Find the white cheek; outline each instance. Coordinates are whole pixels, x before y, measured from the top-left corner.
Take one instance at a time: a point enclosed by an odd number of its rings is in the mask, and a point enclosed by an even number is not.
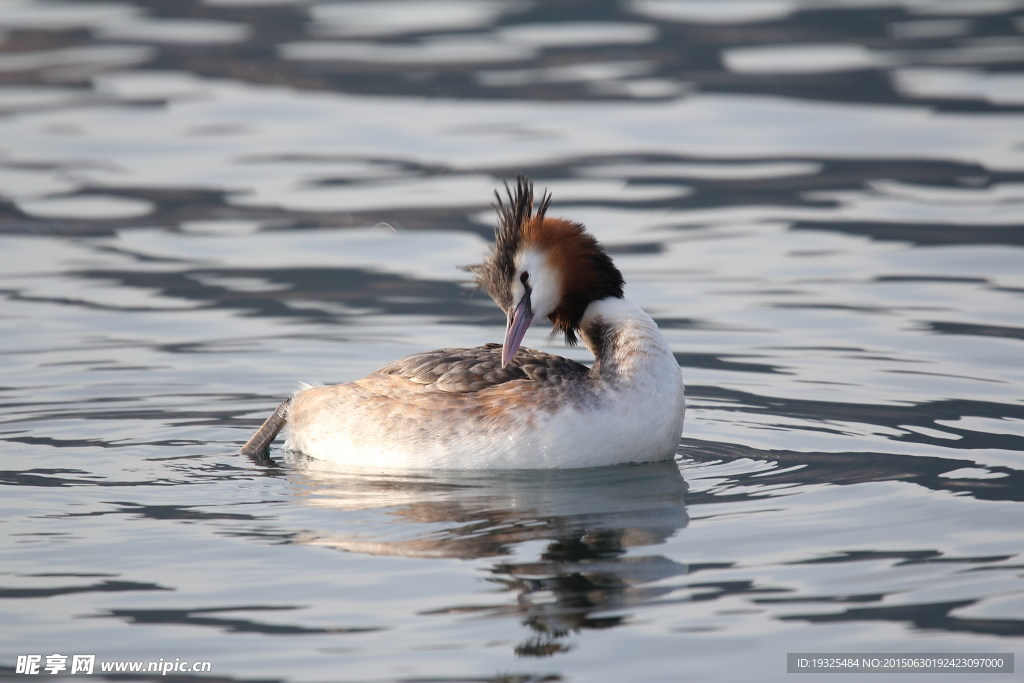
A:
[[[518,273],[529,272],[528,280],[532,288],[531,303],[537,320],[545,318],[557,307],[561,294],[561,286],[557,275],[551,267],[546,257],[532,250],[528,250],[517,259]],[[514,284],[513,291],[517,301],[521,298],[525,290],[521,282],[517,280]]]

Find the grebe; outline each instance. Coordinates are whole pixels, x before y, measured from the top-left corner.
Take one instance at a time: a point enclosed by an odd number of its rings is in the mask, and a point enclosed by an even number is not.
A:
[[[605,251],[580,223],[546,216],[551,197],[546,191],[535,206],[532,183],[521,176],[514,191],[506,185],[507,204],[496,191],[498,219],[493,250],[482,264],[466,268],[506,314],[508,321],[503,344],[422,352],[398,360],[359,380],[332,386],[306,386],[282,403],[240,450],[247,455],[264,454],[275,437],[287,425],[286,448],[348,467],[379,470],[576,468],[673,459],[684,422],[684,389],[680,369],[664,337],[648,314],[623,298],[624,279]],[[519,346],[532,321],[547,318],[572,346],[580,336],[595,358],[592,368],[575,361]]]

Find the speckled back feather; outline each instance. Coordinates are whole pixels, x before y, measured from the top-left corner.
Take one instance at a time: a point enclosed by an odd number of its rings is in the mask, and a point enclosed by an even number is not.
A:
[[[446,392],[471,392],[517,380],[531,380],[547,382],[552,385],[563,383],[581,382],[589,371],[588,367],[575,361],[523,347],[508,366],[501,368],[501,344],[488,344],[484,346],[468,349],[453,348],[428,351],[411,355],[395,361],[379,369],[377,373],[397,376]]]

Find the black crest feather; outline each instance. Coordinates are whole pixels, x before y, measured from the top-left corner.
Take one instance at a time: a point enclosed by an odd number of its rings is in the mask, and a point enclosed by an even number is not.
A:
[[[550,204],[551,198],[550,193],[543,192],[539,203],[535,205],[533,183],[525,176],[519,175],[514,189],[505,182],[506,202],[499,191],[495,191],[496,202],[494,206],[499,217],[495,230],[495,243],[487,259],[481,264],[466,267],[475,275],[476,284],[487,292],[496,303],[508,314],[514,306],[508,284],[515,277],[513,260],[520,248],[524,224],[533,218],[543,218]]]

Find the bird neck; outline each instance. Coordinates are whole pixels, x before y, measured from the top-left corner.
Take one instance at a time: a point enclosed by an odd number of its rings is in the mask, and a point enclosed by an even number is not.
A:
[[[677,373],[679,368],[671,349],[653,319],[639,307],[623,298],[609,297],[589,303],[583,316],[580,331],[585,344],[595,356],[595,362],[591,372],[595,378],[616,382],[622,380],[631,381],[671,371]]]

